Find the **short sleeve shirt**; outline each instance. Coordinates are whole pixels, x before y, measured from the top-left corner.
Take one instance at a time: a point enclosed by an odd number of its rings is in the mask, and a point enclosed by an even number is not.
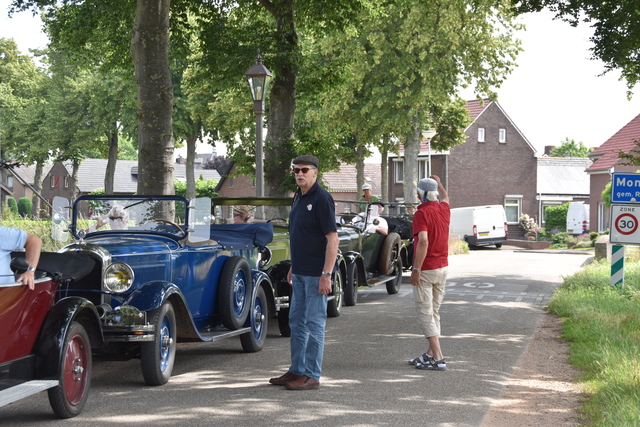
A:
[[[326,235],[333,231],[337,231],[335,220],[335,204],[331,195],[316,182],[307,193],[302,195],[300,189],[296,192],[289,216],[289,226],[292,273],[309,276],[320,276],[324,267],[327,242]]]
[[[10,267],[11,258],[10,255],[12,251],[24,249],[24,246],[26,242],[27,234],[24,230],[17,229],[0,226],[0,283],[8,283],[15,282],[15,278]]]
[[[423,203],[418,207],[418,211],[414,214],[413,223],[414,248],[418,246],[419,240],[418,235],[422,230],[427,232],[428,245],[427,254],[420,269],[423,270],[432,270],[448,266],[448,245],[450,222],[450,207],[448,203],[440,203],[436,201],[429,201]]]

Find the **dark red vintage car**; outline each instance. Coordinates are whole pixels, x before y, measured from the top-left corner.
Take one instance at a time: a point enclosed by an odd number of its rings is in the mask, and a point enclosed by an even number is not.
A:
[[[90,272],[94,262],[87,256],[70,253],[60,254],[43,252],[36,272],[35,290],[31,290],[20,282],[0,284],[0,407],[41,391],[48,390],[49,401],[56,415],[62,418],[69,418],[77,415],[82,411],[89,392],[92,366],[91,351],[92,346],[99,346],[102,341],[99,315],[95,306],[85,298],[60,295],[60,291],[68,281],[77,279]],[[19,272],[26,266],[23,253],[12,253],[12,270]]]

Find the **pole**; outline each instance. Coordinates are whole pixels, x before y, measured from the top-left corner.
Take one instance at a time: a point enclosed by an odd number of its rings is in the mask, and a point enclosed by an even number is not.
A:
[[[611,259],[611,270],[610,285],[618,289],[622,289],[624,286],[624,266],[625,250],[625,246],[621,245],[615,245],[615,244],[611,246],[612,250]]]
[[[260,197],[264,196],[264,173],[263,150],[263,137],[262,132],[263,128],[262,123],[262,119],[263,111],[256,111],[256,196]]]

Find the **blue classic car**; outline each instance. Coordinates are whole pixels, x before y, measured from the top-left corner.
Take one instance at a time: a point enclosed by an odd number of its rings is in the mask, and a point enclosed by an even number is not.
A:
[[[273,286],[268,276],[259,270],[262,249],[272,241],[273,229],[271,224],[222,225],[212,223],[210,199],[198,199],[191,204],[181,196],[85,196],[77,199],[70,210],[66,199],[54,198],[54,238],[63,239],[70,233],[76,241],[62,248],[60,252],[86,255],[96,264],[85,277],[74,280],[58,290],[58,296],[76,295],[88,300],[98,308],[104,345],[93,349],[95,356],[113,359],[140,358],[144,381],[150,385],[161,385],[169,380],[174,365],[177,342],[200,341],[209,342],[238,335],[243,349],[249,353],[261,350],[265,342],[269,310],[273,303]]]

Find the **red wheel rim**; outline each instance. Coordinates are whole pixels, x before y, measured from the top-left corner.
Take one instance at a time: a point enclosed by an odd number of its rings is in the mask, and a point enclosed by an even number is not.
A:
[[[75,406],[81,402],[87,386],[89,353],[86,343],[82,336],[75,333],[68,342],[65,350],[64,359],[64,391],[70,405]]]

